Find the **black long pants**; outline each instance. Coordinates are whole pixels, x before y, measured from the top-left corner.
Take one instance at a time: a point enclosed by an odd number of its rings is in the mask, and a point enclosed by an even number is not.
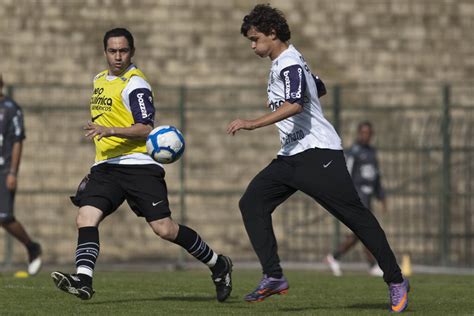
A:
[[[282,203],[298,190],[302,191],[313,198],[339,220],[352,230],[375,257],[384,273],[384,280],[388,283],[399,283],[403,281],[400,269],[389,245],[384,232],[374,215],[362,204],[347,169],[343,151],[339,150],[320,149],[314,148],[292,156],[278,156],[251,181],[239,204],[246,230],[265,274],[278,274],[282,273],[277,250],[277,244],[272,225],[272,214],[276,207]]]

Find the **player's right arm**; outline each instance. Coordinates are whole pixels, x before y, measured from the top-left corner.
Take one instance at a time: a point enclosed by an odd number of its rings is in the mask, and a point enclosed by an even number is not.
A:
[[[375,184],[374,189],[375,197],[380,201],[381,201],[384,206],[385,209],[386,207],[385,196],[386,198],[385,190],[382,184],[380,168],[379,167],[378,159],[376,150],[374,148],[374,160],[375,168],[377,175],[375,180]]]
[[[251,130],[273,124],[300,113],[303,111],[304,97],[306,89],[306,80],[304,74],[304,70],[300,64],[291,64],[280,70],[280,77],[281,81],[284,86],[284,90],[282,98],[283,103],[271,112],[253,120],[248,120],[236,119],[229,124],[227,128],[227,133],[234,135],[236,131],[242,129]]]
[[[247,130],[251,130],[262,127],[270,125],[297,114],[302,112],[303,108],[300,104],[296,103],[290,103],[286,101],[283,105],[282,105],[275,111],[264,115],[258,118],[253,120],[249,120],[237,119],[233,121],[228,125],[227,129],[227,133],[233,135],[239,130],[243,129]]]

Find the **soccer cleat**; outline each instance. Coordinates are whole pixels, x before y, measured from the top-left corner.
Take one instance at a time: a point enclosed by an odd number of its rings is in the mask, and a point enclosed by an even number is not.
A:
[[[216,289],[216,297],[219,302],[223,302],[230,296],[232,289],[232,269],[233,265],[231,259],[228,257],[223,255],[219,255],[219,259],[223,260],[226,266],[224,270],[220,273],[212,274],[212,279],[215,285]]]
[[[76,274],[68,274],[57,271],[50,274],[56,287],[61,290],[68,293],[76,296],[83,300],[90,300],[95,292],[92,287],[84,284]]]
[[[369,274],[372,276],[383,277],[383,272],[379,266],[378,264],[374,264],[369,270]]]
[[[402,283],[390,283],[389,285],[390,307],[390,311],[399,313],[404,311],[408,305],[408,293],[410,289],[409,281],[404,278]]]
[[[339,261],[334,258],[331,254],[328,254],[325,260],[326,262],[329,266],[332,271],[334,276],[342,276],[342,272],[341,270]]]
[[[264,275],[258,286],[254,291],[250,293],[245,296],[244,300],[248,302],[260,302],[264,300],[268,297],[275,294],[282,295],[288,293],[289,286],[288,282],[284,276],[278,279]]]
[[[42,252],[41,247],[39,243],[33,243],[33,247],[30,247],[32,248],[28,250],[29,261],[28,268],[28,274],[31,275],[35,275],[38,273],[42,266],[42,262],[41,255]]]

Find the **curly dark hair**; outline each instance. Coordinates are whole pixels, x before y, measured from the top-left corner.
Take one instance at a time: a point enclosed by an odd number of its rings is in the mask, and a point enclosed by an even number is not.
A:
[[[273,8],[268,4],[257,4],[249,14],[244,17],[243,22],[241,28],[241,34],[247,38],[247,34],[251,27],[255,27],[256,30],[266,35],[270,35],[273,29],[275,32],[277,38],[284,42],[288,41],[291,37],[291,33],[285,17],[283,13],[279,9]]]

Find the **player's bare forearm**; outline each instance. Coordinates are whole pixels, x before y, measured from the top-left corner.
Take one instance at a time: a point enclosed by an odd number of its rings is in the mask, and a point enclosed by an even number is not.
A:
[[[85,137],[92,139],[97,136],[99,140],[104,137],[110,137],[112,136],[121,138],[134,139],[146,139],[149,133],[152,129],[152,126],[139,123],[133,125],[129,127],[107,127],[96,124],[89,122],[84,128],[86,131]]]
[[[124,127],[113,127],[113,132],[112,136],[123,138],[136,139],[146,139],[148,135],[151,131],[152,130],[152,126],[139,123],[135,124],[130,127],[122,128]]]
[[[15,142],[13,146],[12,151],[11,161],[9,173],[16,175],[19,169],[20,162],[22,150],[22,142],[20,141],[16,142]]]
[[[13,191],[16,189],[17,185],[17,175],[19,168],[22,150],[22,142],[20,141],[14,143],[12,150],[11,162],[10,167],[6,180],[6,185],[8,190]]]
[[[288,102],[286,102],[275,111],[264,115],[256,119],[252,120],[247,120],[237,119],[233,121],[228,125],[227,129],[227,133],[233,135],[239,130],[243,129],[247,130],[251,130],[262,127],[270,125],[292,116],[299,113],[303,110],[302,106],[296,103],[292,104]]]

